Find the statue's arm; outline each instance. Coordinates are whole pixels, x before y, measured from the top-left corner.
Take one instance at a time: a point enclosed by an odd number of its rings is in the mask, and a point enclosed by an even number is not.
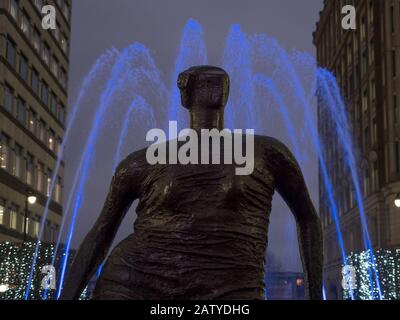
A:
[[[310,299],[314,300],[318,300],[322,299],[322,280],[323,258],[323,240],[321,223],[312,202],[300,168],[292,153],[283,145],[279,144],[277,148],[277,161],[275,178],[278,191],[290,208],[296,220],[300,251],[306,283],[306,290]]]
[[[134,185],[134,181],[132,181],[129,166],[123,162],[117,169],[111,183],[110,189],[104,205],[100,215],[94,226],[87,235],[81,245],[73,262],[71,267],[60,298],[66,300],[78,299],[81,293],[91,278],[104,260],[107,254],[122,220],[135,198]]]

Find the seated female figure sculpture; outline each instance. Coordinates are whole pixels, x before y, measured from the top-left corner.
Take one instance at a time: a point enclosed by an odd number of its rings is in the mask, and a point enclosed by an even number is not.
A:
[[[250,175],[244,176],[235,175],[234,164],[207,165],[199,164],[177,165],[165,164],[150,165],[146,160],[146,149],[132,153],[118,167],[112,180],[110,190],[99,218],[84,240],[71,267],[61,298],[66,299],[77,299],[89,280],[106,257],[119,226],[134,200],[139,199],[133,233],[115,247],[106,262],[94,291],[93,299],[139,299],[159,300],[188,299],[264,299],[265,256],[272,198],[275,190],[279,192],[290,208],[296,220],[307,293],[310,299],[322,299],[322,232],[319,218],[313,206],[299,166],[290,151],[276,139],[263,136],[254,136],[254,170]],[[178,81],[183,106],[190,111],[191,128],[197,132],[203,129],[224,129],[224,109],[229,95],[229,77],[223,69],[209,66],[192,67],[180,75]]]

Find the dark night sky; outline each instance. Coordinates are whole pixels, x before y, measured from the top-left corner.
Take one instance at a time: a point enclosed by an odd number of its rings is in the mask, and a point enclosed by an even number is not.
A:
[[[245,33],[265,33],[276,38],[286,50],[293,48],[313,54],[312,35],[324,0],[152,0],[74,0],[73,5],[72,28],[72,39],[70,57],[70,106],[74,102],[78,94],[82,80],[98,56],[111,47],[121,49],[136,41],[140,42],[148,47],[161,70],[168,78],[173,68],[182,29],[188,19],[193,18],[203,25],[210,64],[219,65],[226,35],[231,24],[240,23]],[[270,248],[279,258],[280,263],[288,269],[298,269],[300,265],[297,250],[297,243],[293,244],[279,231],[287,221],[287,215],[275,214],[273,208],[270,231]],[[85,198],[94,209],[81,212],[72,246],[77,247],[99,214],[98,209],[102,203],[109,184],[109,175],[104,177],[104,187],[92,188]],[[79,155],[78,148],[71,142],[66,155],[67,170],[66,179],[66,191],[68,191],[72,174]],[[118,236],[119,240],[132,230],[133,213],[125,221]],[[77,124],[78,128],[87,124],[86,116],[80,117]],[[310,186],[312,194],[317,194],[317,183]],[[287,257],[287,252],[296,252],[293,257]]]

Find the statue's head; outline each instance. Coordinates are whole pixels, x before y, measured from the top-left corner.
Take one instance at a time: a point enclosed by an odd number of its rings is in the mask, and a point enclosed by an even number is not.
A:
[[[220,108],[224,108],[228,100],[230,83],[228,74],[223,69],[212,66],[195,66],[181,73],[178,78],[178,84],[181,94],[181,102],[184,107],[190,110],[192,106],[199,106],[218,109]]]

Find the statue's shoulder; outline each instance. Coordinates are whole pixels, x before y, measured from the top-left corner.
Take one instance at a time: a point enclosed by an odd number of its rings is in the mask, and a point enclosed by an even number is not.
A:
[[[133,152],[126,157],[125,159],[120,162],[117,168],[117,171],[121,171],[120,170],[132,172],[144,170],[145,169],[147,165],[146,156],[146,152],[147,148],[146,148]]]
[[[259,149],[264,151],[268,153],[269,152],[278,153],[286,155],[291,154],[291,153],[289,149],[284,143],[277,139],[273,137],[267,136],[255,135],[255,142],[256,148],[258,147]]]

